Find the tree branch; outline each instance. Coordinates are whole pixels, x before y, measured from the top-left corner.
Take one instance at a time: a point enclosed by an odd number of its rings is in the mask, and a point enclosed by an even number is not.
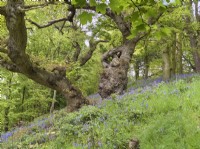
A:
[[[55,27],[63,36],[64,32],[62,31],[66,23],[66,21],[64,21],[61,27],[59,27],[55,25]]]
[[[47,3],[33,5],[29,5],[25,6],[22,8],[23,7],[18,7],[18,11],[19,10],[23,12],[35,9],[43,8],[49,5],[50,4],[52,4],[52,2],[45,2]]]
[[[8,60],[7,60],[0,55],[0,66],[1,66],[6,69],[13,72],[18,72],[19,73],[20,72],[16,65],[10,61]]]
[[[69,19],[67,18],[60,18],[62,19],[52,20],[47,23],[48,24],[41,25],[29,19],[26,19],[27,21],[41,29],[41,28],[45,28],[50,26],[56,23],[64,21],[69,21]]]
[[[87,53],[87,54],[80,58],[80,66],[82,66],[86,64],[90,59],[92,57],[93,53],[96,49],[97,45],[101,42],[109,42],[106,40],[102,40],[94,41],[94,43],[91,39],[89,42],[90,46],[90,49]]]
[[[25,5],[24,8],[25,9],[31,9],[38,8],[42,8],[48,5],[49,4],[53,4],[49,2],[46,2],[42,4],[29,5]]]
[[[5,6],[0,6],[0,15],[6,16],[4,15],[6,15],[6,11]]]
[[[190,60],[190,58],[189,60],[186,56],[182,55],[186,62],[188,62],[188,63],[193,70],[196,70],[196,68],[192,63]]]
[[[92,57],[93,53],[96,49],[97,45],[101,42],[108,42],[107,40],[103,40],[91,41],[91,40],[89,41],[90,49],[85,55],[80,58],[80,66],[82,66],[86,64],[90,59]],[[73,56],[73,60],[74,62],[78,61],[79,56],[81,51],[81,47],[77,41],[74,45],[73,43],[73,47],[77,49],[76,50]]]
[[[62,26],[60,31],[62,31],[63,28],[67,20],[68,21],[73,23],[73,19],[75,15],[76,11],[74,7],[75,6],[69,6],[68,10],[70,11],[69,15],[67,17],[55,20],[52,20],[47,23],[48,24],[41,25],[29,19],[25,19],[28,21],[32,24],[36,26],[41,29],[41,28],[45,28],[50,26],[56,23],[64,21],[63,25]]]
[[[106,12],[105,15],[112,19],[116,24],[123,35],[125,37],[126,37],[131,34],[130,33],[131,26],[130,22],[126,21],[125,20],[123,15],[121,14],[117,14],[113,12],[110,8],[106,8]],[[98,13],[100,13],[96,11],[96,7],[95,6],[91,6],[88,4],[87,4],[83,7],[76,6],[72,5],[70,1],[69,0],[65,0],[65,3],[74,8],[74,9],[78,9],[91,10],[96,12]],[[126,40],[126,38],[123,39]]]
[[[76,50],[73,56],[73,62],[76,62],[77,61],[81,51],[81,48],[78,42],[75,42],[75,44],[73,44],[73,47],[77,49]]]
[[[161,12],[156,16],[158,17],[153,17],[149,18],[148,23],[150,25],[152,25],[156,23],[164,13],[162,12]]]

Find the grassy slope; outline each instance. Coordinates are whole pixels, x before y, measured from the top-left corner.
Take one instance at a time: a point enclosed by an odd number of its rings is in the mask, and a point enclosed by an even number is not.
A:
[[[161,82],[157,87],[152,87],[144,91],[141,89],[141,93],[131,95],[127,95],[120,100],[114,97],[113,100],[108,101],[104,101],[101,105],[84,107],[78,112],[67,114],[64,110],[58,111],[54,114],[54,117],[43,121],[41,125],[37,126],[38,120],[35,121],[34,127],[28,128],[29,127],[23,128],[12,136],[8,142],[0,144],[0,148],[23,148],[72,149],[93,148],[112,149],[116,148],[120,149],[127,148],[129,140],[133,138],[139,139],[141,149],[200,149],[200,77],[196,77],[185,80],[182,80],[166,84]]]

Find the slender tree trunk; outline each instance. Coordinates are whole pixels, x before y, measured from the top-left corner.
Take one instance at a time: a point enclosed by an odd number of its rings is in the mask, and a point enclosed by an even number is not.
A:
[[[56,97],[56,90],[54,90],[53,95],[53,99],[50,109],[50,114],[53,114],[54,108]]]
[[[22,90],[22,94],[21,105],[22,109],[21,107],[21,112],[24,112],[24,106],[23,106],[25,98],[26,88],[26,86],[24,86]]]
[[[128,81],[127,74],[129,68],[129,64],[134,50],[136,44],[137,43],[132,40],[128,40],[130,41],[127,41],[121,46],[109,51],[103,55],[102,64],[103,62],[103,72],[100,79],[99,92],[102,98],[105,98],[109,96],[113,93],[120,94],[122,94],[125,89],[126,89]]]
[[[176,42],[174,42],[171,48],[171,53],[170,51],[171,57],[171,76],[175,76],[176,72]]]
[[[134,64],[135,78],[135,80],[138,80],[139,78],[139,72],[140,68],[139,65],[139,61],[137,59]]]
[[[182,41],[180,40],[181,38],[180,39],[181,35],[179,34],[177,34],[176,37],[176,45],[177,49],[176,54],[177,66],[176,71],[177,69],[177,74],[182,74],[183,72],[183,67],[182,58],[183,54],[182,49]]]
[[[145,53],[144,62],[144,79],[148,79],[149,65],[148,55],[146,54]]]
[[[10,107],[6,107],[4,111],[4,130],[6,133],[9,129],[9,118],[8,114],[9,114]]]
[[[162,53],[163,65],[163,79],[164,81],[168,81],[169,80],[171,76],[170,65],[170,56],[168,46],[165,50],[164,49]]]

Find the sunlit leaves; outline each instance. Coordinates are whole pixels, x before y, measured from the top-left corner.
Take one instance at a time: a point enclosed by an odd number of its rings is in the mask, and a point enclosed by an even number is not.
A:
[[[131,16],[131,21],[138,21],[136,20],[140,19],[140,13],[141,12],[138,11],[134,12]]]
[[[78,18],[79,18],[82,25],[84,25],[88,23],[86,22],[91,22],[92,20],[93,13],[90,13],[85,11],[79,15]]]
[[[96,0],[90,0],[89,2],[90,6],[96,6]]]
[[[159,40],[161,40],[161,38],[167,37],[171,36],[172,30],[170,27],[163,27],[159,29],[155,34],[155,38]]]
[[[103,3],[100,4],[96,6],[96,11],[102,13],[100,14],[105,14],[106,12],[107,5]]]
[[[74,5],[82,7],[85,6],[86,2],[86,0],[73,0],[70,2]]]
[[[126,38],[128,39],[132,39],[140,33],[142,33],[143,31],[143,33],[148,31],[149,30],[149,26],[143,22],[141,21],[137,21],[139,22],[134,22],[134,27],[132,27],[131,31],[131,35]]]
[[[131,1],[127,0],[116,0],[118,1],[114,0],[110,0],[110,1],[109,5],[112,10],[117,13],[120,13],[123,9],[124,11],[126,7],[127,8],[129,6],[129,2]]]

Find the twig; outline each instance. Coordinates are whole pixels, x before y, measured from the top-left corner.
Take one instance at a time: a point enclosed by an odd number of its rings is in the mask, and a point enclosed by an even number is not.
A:
[[[48,24],[41,25],[29,19],[25,19],[28,21],[32,24],[36,26],[41,29],[41,28],[45,28],[50,26],[56,23],[64,21],[69,21],[69,19],[67,18],[60,18],[62,19],[52,20],[47,23]]]

